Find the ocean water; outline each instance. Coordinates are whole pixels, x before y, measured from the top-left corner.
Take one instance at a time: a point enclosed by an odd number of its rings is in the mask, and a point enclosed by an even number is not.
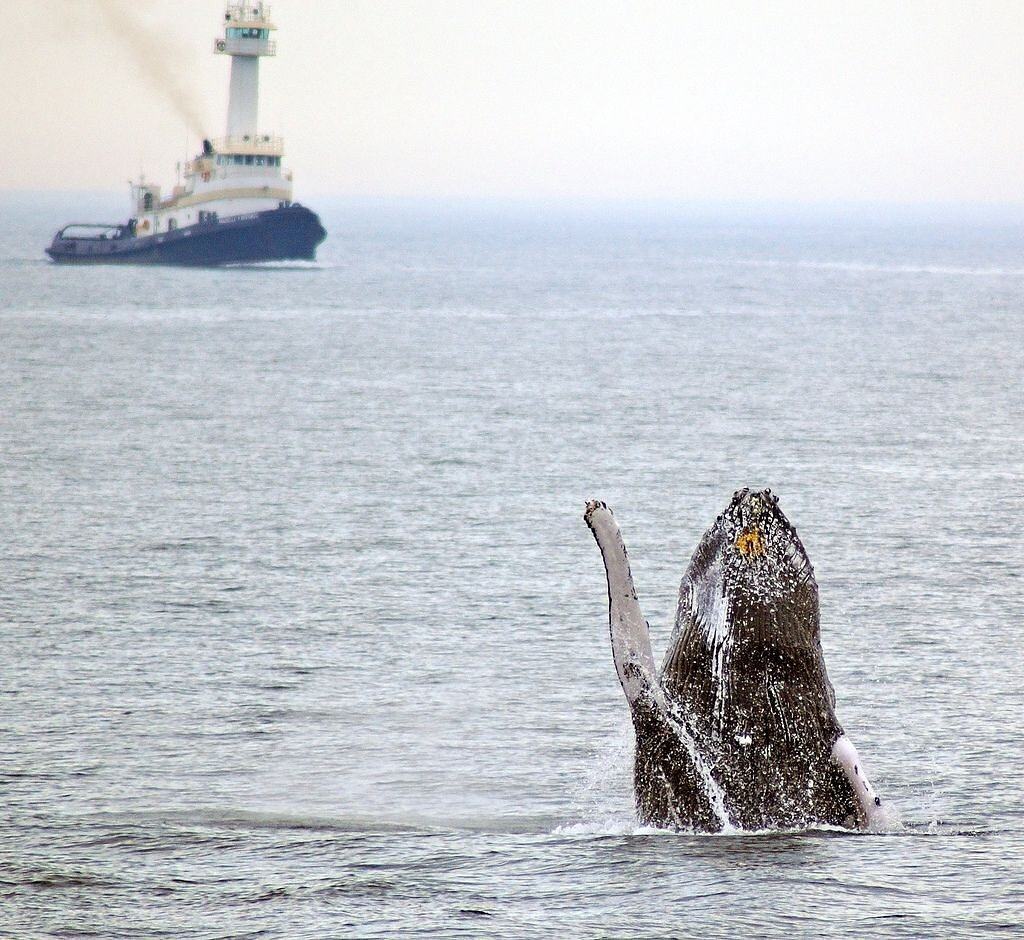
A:
[[[0,937],[452,937],[1019,936],[1024,908],[1024,550],[1024,219],[965,213],[770,212],[321,201],[329,237],[317,263],[221,270],[52,267],[40,251],[62,221],[123,216],[118,198],[4,196],[0,202]],[[631,730],[610,657],[603,565],[581,515],[587,498],[604,498],[617,512],[658,657],[668,637],[680,575],[701,534],[740,485],[771,485],[807,547],[821,587],[823,643],[842,721],[900,822],[886,833],[675,834],[638,828],[631,808]]]

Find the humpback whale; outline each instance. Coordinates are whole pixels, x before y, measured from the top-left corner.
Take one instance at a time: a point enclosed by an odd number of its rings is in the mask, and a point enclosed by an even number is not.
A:
[[[835,716],[835,694],[828,677],[820,642],[818,588],[804,547],[770,490],[737,492],[700,541],[681,581],[675,624],[660,671],[655,665],[647,624],[641,612],[620,530],[610,509],[600,501],[588,502],[584,517],[602,552],[608,584],[610,633],[615,668],[630,707],[635,731],[634,786],[638,819],[645,825],[694,831],[761,830],[829,825],[854,829],[879,828],[886,820],[881,800],[869,782],[858,754]]]

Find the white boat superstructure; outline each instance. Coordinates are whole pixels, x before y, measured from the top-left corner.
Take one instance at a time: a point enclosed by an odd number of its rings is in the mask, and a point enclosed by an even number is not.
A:
[[[161,198],[161,188],[142,181],[133,185],[137,234],[141,236],[166,232],[214,219],[223,220],[290,205],[292,198],[292,174],[281,166],[284,153],[283,138],[258,130],[260,58],[276,55],[276,43],[270,37],[276,28],[270,17],[270,6],[260,0],[233,0],[226,5],[223,36],[215,39],[215,52],[232,57],[226,137],[203,141],[203,152],[183,166],[183,182],[175,186],[167,198]]]

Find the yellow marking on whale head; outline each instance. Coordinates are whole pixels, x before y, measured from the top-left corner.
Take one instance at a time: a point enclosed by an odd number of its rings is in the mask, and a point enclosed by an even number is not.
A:
[[[751,527],[743,531],[736,540],[735,546],[740,553],[745,556],[757,556],[764,553],[764,546],[760,530],[755,527]]]

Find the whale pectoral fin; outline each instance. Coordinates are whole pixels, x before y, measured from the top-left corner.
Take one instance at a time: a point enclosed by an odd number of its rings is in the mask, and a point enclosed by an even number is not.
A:
[[[845,733],[841,733],[833,745],[831,753],[832,760],[841,768],[853,791],[857,802],[859,828],[873,830],[883,829],[890,818],[881,800],[868,779],[862,762],[855,747]]]
[[[653,662],[649,665],[644,662],[642,652],[637,651],[633,636],[621,633],[617,635],[612,626],[612,638],[613,658],[623,691],[631,705],[635,705],[642,698],[660,711],[661,697],[653,694],[653,690],[661,685],[653,670]]]
[[[660,689],[649,637],[649,627],[641,612],[629,566],[628,557],[619,528],[611,511],[603,502],[592,501],[587,504],[584,518],[591,530],[602,553],[608,585],[609,605],[609,627],[614,662],[619,679],[631,708],[649,691]],[[661,698],[656,695],[651,701]]]

